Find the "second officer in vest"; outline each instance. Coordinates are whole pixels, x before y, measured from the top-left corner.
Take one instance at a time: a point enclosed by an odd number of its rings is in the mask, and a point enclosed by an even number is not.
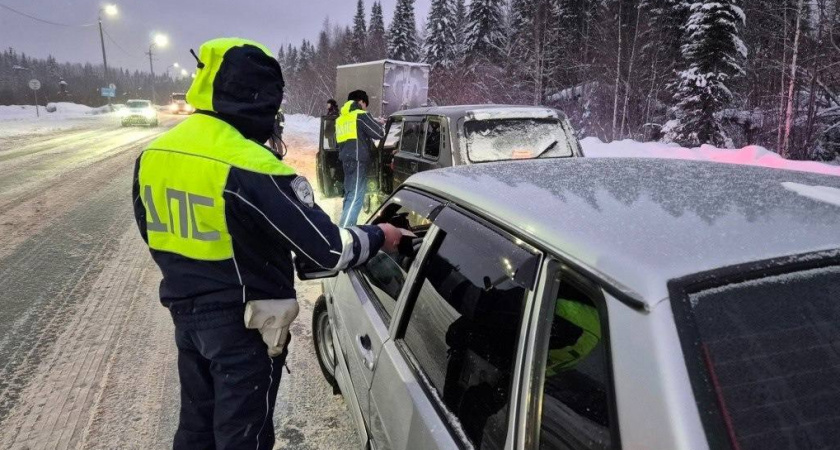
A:
[[[344,173],[344,196],[342,215],[339,224],[343,226],[351,226],[356,224],[367,192],[367,170],[375,140],[381,140],[384,136],[384,131],[382,127],[367,111],[369,100],[367,93],[361,90],[355,90],[348,95],[348,101],[342,106],[339,116],[336,120],[336,139],[339,150],[339,158],[342,162]]]
[[[169,309],[174,320],[181,393],[181,409],[174,449],[271,449],[274,444],[273,412],[283,365],[287,354],[288,329],[298,312],[294,282],[293,256],[310,267],[338,271],[363,263],[381,248],[393,252],[401,234],[392,226],[337,227],[316,204],[310,184],[262,145],[271,134],[274,120],[282,100],[284,84],[279,64],[264,45],[242,39],[226,38],[208,41],[199,48],[197,75],[186,97],[197,112],[150,144],[137,159],[134,183],[134,211],[139,229],[163,275],[160,287],[161,302]]]

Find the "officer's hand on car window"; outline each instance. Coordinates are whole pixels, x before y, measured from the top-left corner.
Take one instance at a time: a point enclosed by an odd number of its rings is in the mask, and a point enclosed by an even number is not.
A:
[[[385,237],[384,243],[381,250],[387,253],[393,253],[397,251],[400,241],[404,235],[404,231],[388,223],[378,224],[384,233]]]

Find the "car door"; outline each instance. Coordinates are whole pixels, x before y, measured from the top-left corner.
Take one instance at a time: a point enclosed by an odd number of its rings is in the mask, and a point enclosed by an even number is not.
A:
[[[505,448],[514,438],[508,434],[510,405],[515,404],[513,384],[518,375],[522,356],[520,341],[525,305],[532,301],[535,275],[541,256],[533,249],[481,221],[450,208],[445,208],[438,216],[410,275],[410,287],[403,290],[391,328],[393,339],[386,341],[377,362],[370,394],[370,435],[377,448],[405,449],[464,448]]]
[[[333,292],[333,310],[337,317],[336,333],[348,369],[355,394],[363,416],[367,417],[369,390],[376,358],[388,336],[388,330],[392,315],[406,278],[407,271],[412,259],[410,255],[395,255],[379,252],[364,265],[347,271],[346,276],[337,277]],[[378,213],[374,215],[373,223],[388,222],[410,230],[418,236],[409,248],[419,247],[429,228],[428,216],[440,206],[439,202],[413,191],[403,189],[385,203]]]
[[[381,142],[379,152],[379,163],[380,185],[383,194],[390,195],[398,185],[394,183],[394,161],[395,155],[399,150],[402,137],[404,118],[400,116],[391,116],[386,124],[385,133],[385,138]]]
[[[393,162],[394,174],[394,179],[393,184],[394,188],[399,186],[410,176],[417,171],[423,139],[424,131],[424,117],[420,116],[406,116],[403,125],[402,136],[399,149],[395,154]]]
[[[522,414],[518,417],[518,446],[530,449],[604,450],[613,448],[620,441],[614,391],[607,304],[601,288],[597,283],[573,270],[557,259],[549,258],[541,274],[535,306],[530,313],[529,333],[520,394]]]

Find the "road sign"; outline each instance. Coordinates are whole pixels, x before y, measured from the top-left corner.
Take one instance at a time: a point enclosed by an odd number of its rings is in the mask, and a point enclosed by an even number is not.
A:
[[[35,79],[31,79],[29,82],[29,88],[35,91],[39,90],[41,88],[41,84],[39,80]]]
[[[115,88],[106,87],[108,88],[103,87],[102,89],[101,87],[101,96],[111,98],[115,97],[115,92],[116,92]]]

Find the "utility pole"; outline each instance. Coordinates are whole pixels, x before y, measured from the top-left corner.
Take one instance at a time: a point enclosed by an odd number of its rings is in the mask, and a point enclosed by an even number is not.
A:
[[[153,103],[153,106],[156,102],[155,81],[155,77],[153,65],[153,50],[154,44],[151,44],[147,53],[149,60],[151,76],[152,105]]]
[[[103,86],[108,86],[109,84],[107,59],[104,41],[104,35],[102,21],[102,14],[104,11],[107,16],[115,16],[117,13],[117,7],[114,5],[107,5],[100,9],[98,15],[98,22],[102,53],[103,59],[104,71],[103,82],[104,80]],[[111,101],[111,96],[107,97],[109,107],[110,109]]]
[[[152,103],[154,106],[156,102],[155,76],[153,65],[153,50],[155,47],[162,48],[167,46],[169,42],[168,37],[162,34],[156,34],[153,39],[149,46],[149,49],[147,53],[149,60],[151,77]]]

